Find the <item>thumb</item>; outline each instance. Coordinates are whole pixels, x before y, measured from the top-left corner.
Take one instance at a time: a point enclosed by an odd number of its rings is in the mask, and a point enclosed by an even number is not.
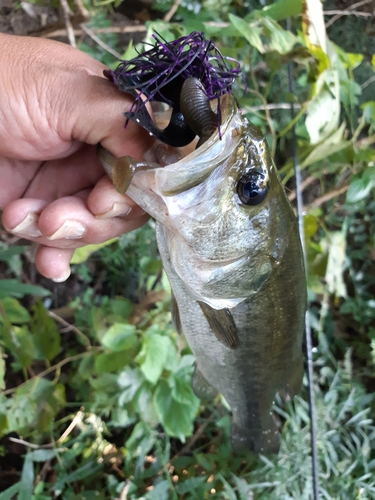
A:
[[[25,37],[6,37],[0,35],[0,40],[9,45],[25,75],[24,81],[37,81],[35,95],[38,94],[39,108],[47,111],[50,128],[58,133],[59,138],[68,144],[75,140],[94,145],[99,142],[116,156],[130,155],[140,160],[154,140],[136,123],[130,122],[125,130],[126,119],[123,113],[129,110],[133,102],[132,96],[118,90],[115,85],[103,76],[103,72],[107,67],[85,53],[68,45],[56,41],[36,39]]]
[[[5,92],[5,102],[1,101],[0,116],[7,126],[5,132],[0,128],[0,141],[5,138],[2,145],[2,152],[14,156],[14,141],[18,144],[17,157],[24,159],[49,159],[61,155],[71,153],[76,141],[84,142],[95,145],[99,142],[116,156],[130,155],[140,160],[153,141],[150,136],[135,123],[130,123],[124,130],[125,118],[123,113],[130,109],[133,99],[130,95],[119,91],[113,83],[104,78],[103,71],[107,67],[81,51],[61,42],[35,38],[6,35],[0,33],[0,86]]]
[[[114,84],[105,78],[91,74],[83,73],[75,76],[71,86],[71,92],[68,98],[68,108],[72,110],[68,119],[67,130],[71,130],[72,138],[90,144],[100,143],[114,155],[119,156],[129,155],[137,159],[142,159],[143,155],[151,146],[154,139],[136,123],[130,121],[125,129],[126,120],[124,113],[129,110],[133,102],[133,97],[117,89]],[[101,64],[101,70],[106,69]],[[97,61],[94,61],[96,67]]]

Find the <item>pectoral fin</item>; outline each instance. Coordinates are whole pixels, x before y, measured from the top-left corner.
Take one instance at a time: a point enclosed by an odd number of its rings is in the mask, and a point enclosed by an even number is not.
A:
[[[201,399],[211,401],[217,396],[218,392],[205,378],[200,371],[197,366],[197,364],[195,364],[194,372],[192,378],[192,388],[196,396]]]
[[[219,310],[214,309],[206,303],[198,302],[211,328],[212,332],[223,345],[230,349],[236,349],[239,344],[239,340],[236,326],[232,315],[229,309],[226,308]]]
[[[172,291],[171,298],[171,309],[172,323],[174,328],[179,335],[183,334],[182,333],[182,328],[179,311],[178,305],[174,295]]]

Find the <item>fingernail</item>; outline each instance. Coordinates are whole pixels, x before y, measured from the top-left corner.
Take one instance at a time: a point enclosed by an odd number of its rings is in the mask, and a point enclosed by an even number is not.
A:
[[[143,210],[138,207],[130,207],[128,204],[119,202],[115,202],[112,206],[107,212],[101,213],[97,215],[96,216],[97,219],[106,219],[116,217],[127,216],[127,215],[135,213],[136,210]]]
[[[60,276],[56,278],[53,279],[54,282],[59,283],[66,281],[69,277],[71,273],[71,270],[69,266],[64,273]]]
[[[81,238],[84,234],[86,230],[85,226],[81,223],[77,221],[71,220],[66,220],[63,224],[57,231],[50,236],[48,236],[48,240],[67,239],[77,239]]]
[[[42,236],[42,234],[38,227],[38,223],[39,215],[34,212],[29,212],[26,216],[22,222],[12,229],[11,228],[12,233],[22,234],[23,235],[36,238]]]

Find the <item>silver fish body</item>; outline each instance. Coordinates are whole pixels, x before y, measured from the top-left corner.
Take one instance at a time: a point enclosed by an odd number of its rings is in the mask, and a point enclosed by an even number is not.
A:
[[[246,449],[265,454],[277,452],[279,447],[279,431],[272,414],[272,405],[277,392],[293,397],[299,390],[303,373],[302,341],[306,298],[306,285],[302,251],[295,216],[286,196],[264,138],[259,130],[242,117],[231,96],[224,96],[221,103],[223,118],[221,129],[222,139],[215,133],[200,147],[182,160],[162,168],[156,167],[136,172],[126,193],[156,219],[158,246],[175,300],[174,309],[175,322],[185,335],[197,360],[192,386],[199,397],[212,397],[219,391],[232,409],[232,443],[235,451]],[[266,194],[262,202],[248,206],[240,200],[238,184],[249,175],[261,178]],[[232,337],[228,336],[226,330],[232,330]]]

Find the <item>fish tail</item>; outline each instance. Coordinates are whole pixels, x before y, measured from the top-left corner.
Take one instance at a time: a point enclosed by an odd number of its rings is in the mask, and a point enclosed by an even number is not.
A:
[[[241,426],[232,420],[231,431],[232,448],[234,453],[242,452],[247,450],[259,454],[269,455],[278,453],[280,445],[279,432],[277,425],[271,413],[265,417],[257,419],[255,418],[245,426]]]

